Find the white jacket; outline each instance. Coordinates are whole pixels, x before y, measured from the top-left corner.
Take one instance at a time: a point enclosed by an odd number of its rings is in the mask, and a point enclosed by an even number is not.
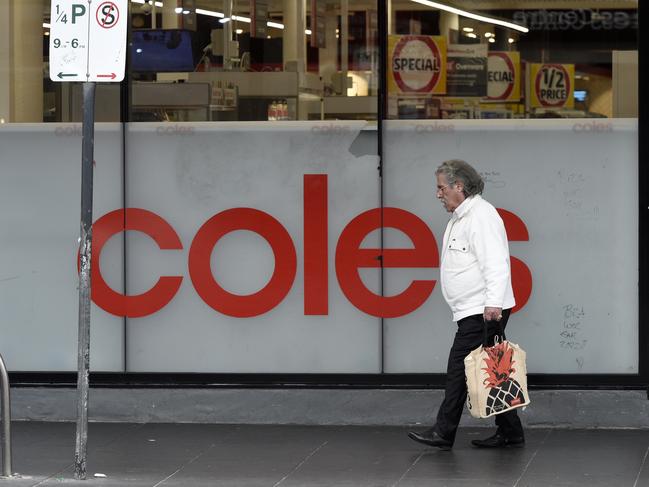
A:
[[[468,316],[483,313],[485,307],[512,308],[515,304],[511,280],[509,249],[504,224],[496,209],[478,194],[463,201],[455,210],[447,226],[443,240],[440,280],[443,294],[453,313],[453,320],[457,321]]]

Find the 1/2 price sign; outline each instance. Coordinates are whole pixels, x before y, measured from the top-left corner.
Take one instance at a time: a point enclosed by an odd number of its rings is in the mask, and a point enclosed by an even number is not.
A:
[[[529,80],[530,81],[529,92],[531,95],[530,102],[530,107],[541,108],[574,108],[574,64],[531,64]]]
[[[119,82],[124,78],[128,8],[127,0],[52,0],[51,6],[50,35],[50,79],[54,81],[84,81]]]

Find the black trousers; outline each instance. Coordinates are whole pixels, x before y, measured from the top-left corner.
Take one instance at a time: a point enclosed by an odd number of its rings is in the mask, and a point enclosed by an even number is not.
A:
[[[456,322],[458,327],[448,360],[445,391],[445,396],[438,412],[435,430],[439,435],[448,440],[454,441],[466,400],[467,393],[464,364],[464,358],[472,351],[483,344],[485,323],[483,314],[468,316]],[[515,409],[495,416],[495,420],[499,433],[509,437],[523,437],[523,429]],[[488,345],[492,345],[496,334],[498,334],[499,326],[497,322],[487,322]],[[501,323],[504,330],[510,315],[511,310],[503,310]]]

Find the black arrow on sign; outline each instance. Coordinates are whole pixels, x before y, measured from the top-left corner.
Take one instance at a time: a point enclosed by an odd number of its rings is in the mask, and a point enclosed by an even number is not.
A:
[[[59,79],[63,79],[65,77],[75,77],[78,75],[75,73],[67,73],[59,72],[57,76]]]

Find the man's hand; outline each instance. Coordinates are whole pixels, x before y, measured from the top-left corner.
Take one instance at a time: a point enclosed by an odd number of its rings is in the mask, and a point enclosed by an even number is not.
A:
[[[502,318],[502,308],[498,307],[486,307],[485,306],[483,315],[485,321],[500,321]]]

